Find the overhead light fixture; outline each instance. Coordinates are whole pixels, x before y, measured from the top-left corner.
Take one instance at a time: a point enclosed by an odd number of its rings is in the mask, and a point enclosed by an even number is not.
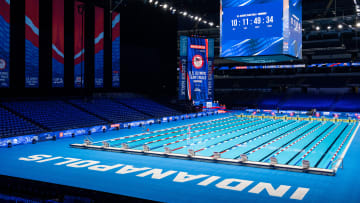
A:
[[[357,29],[358,28],[360,27],[360,22],[357,22],[356,25]]]
[[[330,30],[331,28],[331,26],[328,26],[327,29]]]
[[[315,29],[318,31],[320,30],[320,27],[318,26],[317,25]]]
[[[201,17],[192,15],[186,11],[177,12],[177,9],[172,6],[170,6],[171,4],[166,3],[162,1],[161,2],[157,0],[147,0],[149,1],[144,1],[144,3],[149,2],[147,3],[153,4],[154,7],[161,7],[166,10],[169,10],[171,14],[175,14],[177,13],[184,16],[189,17],[189,18],[197,21],[202,22],[211,26],[214,26],[214,23],[210,22],[206,20],[203,20]]]
[[[338,29],[342,29],[343,27],[342,23],[341,25],[340,23],[338,26]]]

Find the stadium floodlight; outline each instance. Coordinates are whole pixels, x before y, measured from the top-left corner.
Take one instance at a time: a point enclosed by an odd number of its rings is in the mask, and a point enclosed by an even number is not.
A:
[[[316,26],[315,30],[316,29],[318,32],[320,30],[320,26]]]
[[[338,26],[338,29],[342,29],[343,27],[342,23],[341,25],[340,23]]]
[[[203,20],[201,17],[192,15],[186,11],[177,12],[177,9],[172,6],[169,5],[169,3],[161,2],[157,0],[145,0],[144,3],[147,2],[154,5],[154,7],[161,7],[166,10],[169,9],[170,13],[174,15],[177,14],[183,15],[183,16],[191,18],[189,19],[194,19],[194,17],[196,21],[203,22],[205,24],[207,24],[212,27],[213,25],[214,27],[214,23],[210,22],[206,20]],[[219,28],[218,24],[216,27]]]

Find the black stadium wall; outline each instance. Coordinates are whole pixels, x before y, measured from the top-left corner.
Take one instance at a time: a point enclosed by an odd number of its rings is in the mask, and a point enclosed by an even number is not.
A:
[[[52,18],[52,0],[40,0],[39,20],[39,88],[25,88],[25,0],[13,0],[11,4],[10,38],[10,88],[0,88],[0,94],[4,97],[10,97],[55,96],[88,95],[94,92],[132,92],[152,95],[156,96],[161,95],[175,96],[177,84],[177,17],[162,9],[145,4],[143,0],[124,0],[118,7],[115,0],[111,8],[115,8],[116,12],[120,12],[120,38],[121,42],[120,51],[120,88],[115,89],[111,87],[111,44],[110,31],[111,21],[104,21],[105,33],[104,44],[105,48],[104,81],[104,89],[94,89],[94,54],[85,54],[85,88],[79,89],[74,88],[74,19],[74,0],[65,0],[65,47],[64,88],[51,88],[52,64],[51,56]],[[100,6],[106,9],[110,7],[110,0],[97,1],[93,0],[84,0],[89,10],[85,16],[85,52],[90,53],[94,51],[94,6]],[[105,19],[111,15],[105,14]]]
[[[121,82],[122,90],[127,91],[145,93],[149,94],[176,95],[177,77],[177,19],[176,15],[172,15],[168,12],[161,8],[155,8],[148,4],[144,4],[143,0],[136,1],[132,0],[126,7],[122,9],[121,14]]]

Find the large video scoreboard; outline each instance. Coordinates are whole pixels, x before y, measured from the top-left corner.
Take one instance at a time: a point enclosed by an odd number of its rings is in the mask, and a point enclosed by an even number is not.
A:
[[[248,57],[263,56],[284,55],[296,58],[301,58],[302,48],[302,0],[221,0],[221,49],[220,53],[221,57]]]

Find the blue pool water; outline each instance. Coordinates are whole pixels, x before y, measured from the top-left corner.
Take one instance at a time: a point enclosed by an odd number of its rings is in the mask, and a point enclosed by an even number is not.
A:
[[[254,117],[241,117],[230,114],[223,114],[201,120],[185,125],[178,123],[178,125],[161,129],[153,129],[129,136],[118,137],[106,140],[111,146],[121,148],[123,143],[126,143],[130,149],[143,150],[143,145],[147,145],[151,151],[164,152],[166,147],[170,149],[174,154],[188,154],[190,149],[194,150],[196,155],[209,157],[213,156],[214,152],[220,152],[221,158],[230,159],[238,159],[243,154],[247,155],[249,161],[263,162],[270,163],[270,158],[275,156],[279,164],[302,166],[302,160],[308,160],[311,167],[327,169],[333,169],[335,163],[353,135],[356,129],[358,123],[337,122],[327,121],[286,120]],[[93,145],[103,146],[103,141],[93,142]]]

